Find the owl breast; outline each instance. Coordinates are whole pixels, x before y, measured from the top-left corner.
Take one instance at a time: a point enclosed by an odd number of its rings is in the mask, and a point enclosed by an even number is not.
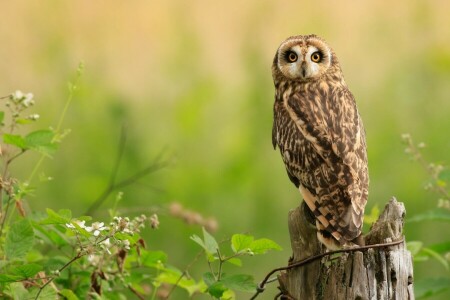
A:
[[[338,240],[342,236],[349,241],[355,238],[360,234],[362,223],[362,215],[367,196],[367,160],[365,149],[364,131],[351,94],[344,88],[323,90],[328,85],[310,84],[307,88],[283,88],[277,92],[276,100],[274,104],[274,120],[272,138],[274,147],[278,146],[290,180],[300,189],[306,189],[311,196],[309,200],[305,199],[309,207],[321,222],[320,228],[334,235]],[[336,99],[346,99],[348,103],[333,101]]]

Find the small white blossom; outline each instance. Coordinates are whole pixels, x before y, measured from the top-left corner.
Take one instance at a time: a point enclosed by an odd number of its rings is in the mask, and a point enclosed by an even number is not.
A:
[[[101,258],[97,255],[93,254],[89,254],[88,256],[87,254],[87,260],[93,265],[97,265],[99,263],[100,259]]]
[[[80,221],[81,220],[76,220],[75,223],[80,227],[84,229],[86,228],[85,223],[85,221],[84,220]]]
[[[101,243],[103,248],[109,253],[107,254],[111,254],[111,253],[109,249],[111,246],[110,239],[108,238]]]
[[[132,235],[133,234],[133,230],[132,232],[129,228],[125,228],[121,231],[124,233]]]
[[[73,221],[71,222],[73,223],[68,223],[64,224],[69,228],[73,229],[77,228],[72,224],[74,223],[78,225],[78,226],[82,228],[86,228],[84,224],[85,224],[85,221],[75,220]]]
[[[22,104],[26,107],[28,107],[34,105],[34,101],[33,99],[34,95],[31,93],[27,93],[24,98],[22,102]]]
[[[129,240],[124,240],[122,241],[123,243],[124,249],[129,250],[130,250],[130,244]]]
[[[95,222],[89,227],[85,227],[86,231],[91,232],[93,232],[93,235],[97,237],[100,233],[101,231],[109,229],[107,228],[109,227],[105,227],[103,222]]]
[[[27,118],[34,121],[39,119],[40,117],[40,115],[38,114],[32,114],[27,117]]]
[[[24,98],[24,93],[23,95],[22,91],[18,90],[16,90],[12,95],[13,100],[20,100]]]

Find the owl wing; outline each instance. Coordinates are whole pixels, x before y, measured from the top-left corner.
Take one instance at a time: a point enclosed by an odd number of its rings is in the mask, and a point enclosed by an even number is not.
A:
[[[315,214],[320,223],[339,241],[342,236],[347,240],[352,240],[358,236],[361,231],[364,209],[367,199],[368,180],[367,175],[367,160],[365,148],[365,136],[363,126],[357,110],[354,98],[348,89],[341,88],[332,90],[326,94],[321,94],[322,97],[312,96],[306,100],[302,94],[294,94],[285,102],[285,106],[291,118],[304,138],[310,142],[316,152],[322,159],[324,163],[314,170],[309,170],[314,177],[319,175],[328,180],[311,180],[304,188],[302,194],[309,207]]]

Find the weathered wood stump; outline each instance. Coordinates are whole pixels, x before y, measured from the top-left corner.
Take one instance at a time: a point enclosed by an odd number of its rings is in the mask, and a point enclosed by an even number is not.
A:
[[[285,299],[308,300],[367,300],[382,300],[386,299],[409,300],[414,299],[413,286],[413,268],[411,255],[404,242],[395,246],[376,248],[371,248],[367,250],[340,254],[337,258],[328,256],[305,265],[285,271],[278,277],[280,288],[285,291]],[[289,262],[293,263],[326,251],[317,239],[315,227],[310,224],[305,217],[304,205],[289,212],[289,226],[293,256]],[[393,198],[387,205],[377,221],[372,226],[370,231],[365,237],[366,245],[381,244],[401,240],[403,236],[403,224],[405,213],[404,205]]]

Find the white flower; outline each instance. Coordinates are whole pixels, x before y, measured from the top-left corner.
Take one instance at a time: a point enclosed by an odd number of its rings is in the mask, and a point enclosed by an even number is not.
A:
[[[123,241],[123,245],[126,250],[130,250],[130,244],[129,240],[123,240],[122,243]]]
[[[24,96],[24,95],[20,90],[16,90],[12,95],[12,98],[15,100],[21,100]]]
[[[85,227],[86,231],[91,232],[93,232],[93,235],[97,237],[100,233],[101,231],[109,229],[107,228],[109,227],[105,227],[103,222],[95,222],[89,227]]]
[[[66,227],[73,229],[75,229],[76,228],[73,223],[77,224],[78,226],[82,228],[86,228],[84,224],[85,224],[85,221],[75,220],[70,223],[65,223]]]
[[[97,265],[99,263],[100,257],[97,255],[93,254],[89,254],[88,256],[87,254],[87,260],[93,265]]]
[[[104,249],[109,253],[107,254],[111,254],[110,250],[109,249],[111,246],[110,239],[108,238],[101,243],[103,249]]]
[[[34,95],[31,93],[27,93],[25,96],[23,102],[22,100],[22,104],[26,107],[30,107],[28,106],[34,105],[34,101],[33,99]]]
[[[80,221],[81,220],[75,220],[74,222],[80,227],[86,229],[85,222],[84,220]]]
[[[39,119],[40,117],[40,115],[38,114],[32,114],[28,116],[28,120],[29,119],[34,121]]]

